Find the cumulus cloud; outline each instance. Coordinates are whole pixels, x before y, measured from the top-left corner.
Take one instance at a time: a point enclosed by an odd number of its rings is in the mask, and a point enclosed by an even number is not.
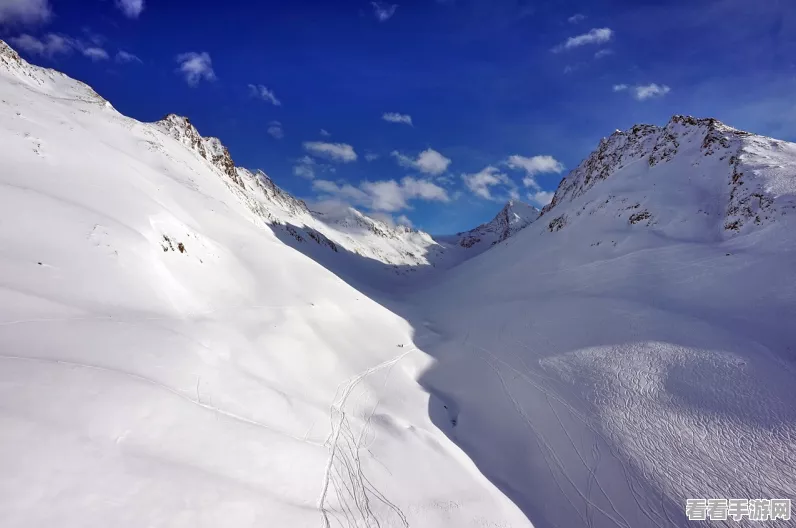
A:
[[[29,53],[47,56],[51,57],[60,54],[67,54],[74,50],[77,46],[76,41],[66,36],[50,33],[39,39],[28,34],[24,34],[10,39],[11,43],[19,49]]]
[[[284,136],[284,134],[281,122],[277,121],[272,121],[268,124],[267,133],[276,139],[282,139]]]
[[[144,0],[116,0],[116,5],[122,12],[126,16],[130,18],[136,18],[140,15],[144,8]]]
[[[0,0],[0,26],[27,25],[43,24],[49,21],[52,15],[52,11],[49,0]]]
[[[412,116],[393,112],[383,113],[382,119],[388,122],[395,123],[406,124],[413,127]]]
[[[503,186],[507,187],[509,198],[516,198],[517,194],[516,187],[509,177],[494,166],[488,166],[479,172],[472,174],[463,174],[462,179],[465,185],[471,192],[484,199],[498,201],[504,201],[503,197],[494,196],[492,187]]]
[[[636,100],[643,101],[652,98],[661,97],[667,94],[671,91],[670,87],[666,85],[659,85],[655,83],[653,83],[646,85],[641,85],[634,87],[633,95]]]
[[[178,55],[176,59],[179,64],[177,71],[182,74],[189,85],[194,86],[198,84],[201,80],[212,81],[216,79],[216,76],[212,66],[212,61],[210,55],[206,52],[197,53],[195,52],[189,52]]]
[[[568,18],[568,22],[572,24],[576,24],[586,19],[585,15],[578,13]]]
[[[386,2],[380,1],[372,1],[371,4],[374,11],[374,15],[379,22],[384,22],[390,19],[394,15],[396,10],[398,6],[397,4],[390,4]]]
[[[452,161],[433,149],[429,148],[419,154],[417,158],[413,159],[394,150],[391,154],[401,166],[414,169],[426,174],[435,175],[439,175],[445,172]]]
[[[328,180],[313,180],[313,189],[325,198],[334,198],[375,211],[394,212],[410,208],[409,201],[414,200],[438,201],[446,202],[450,199],[445,189],[425,180],[421,180],[410,177],[406,177],[401,180],[368,181],[362,182],[356,187],[348,183],[339,184]]]
[[[103,49],[99,47],[89,47],[81,50],[84,56],[88,57],[93,61],[108,60],[109,56],[107,52]]]
[[[274,92],[268,88],[262,85],[249,84],[248,87],[251,95],[258,98],[270,103],[276,106],[281,106],[281,101],[277,99]]]
[[[555,53],[591,44],[599,44],[607,42],[613,38],[614,32],[609,28],[595,28],[586,33],[572,37],[571,37],[561,44],[552,49]]]
[[[133,63],[135,62],[140,63],[142,62],[140,58],[133,54],[122,50],[121,50],[116,53],[115,60],[118,63]]]
[[[347,144],[339,143],[315,142],[306,142],[302,145],[306,151],[316,156],[328,159],[332,161],[346,163],[352,162],[357,160],[357,155],[352,146]]]
[[[630,87],[626,84],[615,84],[612,89],[614,92],[618,92],[625,91]]]
[[[522,183],[526,187],[531,187],[540,192],[541,188],[536,181],[534,176],[542,173],[554,173],[559,174],[564,171],[564,165],[553,157],[548,155],[541,155],[530,157],[526,157],[518,155],[512,155],[506,160],[506,165],[513,170],[521,170],[525,172],[525,176]]]

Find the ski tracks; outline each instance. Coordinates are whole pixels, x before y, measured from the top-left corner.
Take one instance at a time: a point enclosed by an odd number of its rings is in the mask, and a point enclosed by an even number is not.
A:
[[[369,376],[383,370],[388,369],[382,387],[386,387],[393,367],[406,356],[418,349],[413,347],[388,360],[369,368],[339,385],[336,392],[336,396],[329,409],[331,428],[324,445],[330,450],[323,476],[317,507],[321,513],[321,528],[332,528],[331,519],[335,519],[341,526],[370,528],[368,527],[381,527],[384,519],[380,519],[375,515],[371,506],[371,500],[376,500],[391,510],[401,526],[409,527],[405,516],[397,506],[389,501],[370,481],[364,474],[361,466],[360,453],[362,449],[362,442],[370,426],[371,420],[379,404],[378,398],[361,426],[358,436],[354,434],[349,417],[359,405],[361,394],[349,405],[349,399],[356,388]],[[337,508],[328,507],[329,487],[334,489],[338,504]],[[390,525],[396,525],[388,521]]]

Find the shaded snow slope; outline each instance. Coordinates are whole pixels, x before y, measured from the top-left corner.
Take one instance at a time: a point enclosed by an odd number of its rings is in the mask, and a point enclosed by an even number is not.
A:
[[[604,139],[597,150],[563,180],[553,201],[538,221],[507,242],[455,268],[436,285],[405,300],[408,306],[422,307],[411,322],[426,331],[417,343],[439,361],[420,380],[430,391],[444,395],[457,412],[457,424],[448,434],[475,460],[480,469],[523,509],[535,526],[645,527],[688,526],[683,513],[686,498],[791,498],[796,496],[796,331],[796,209],[796,145],[737,131],[716,121],[677,116],[664,127],[640,126]],[[757,525],[746,520],[731,526]]]
[[[410,324],[283,242],[266,199],[295,208],[311,222],[313,216],[283,194],[264,176],[230,167],[228,153],[215,141],[179,133],[162,122],[148,125],[122,116],[84,85],[54,72],[30,66],[2,44],[0,70],[0,368],[0,512],[3,527],[281,526],[300,527],[394,526],[529,526],[524,516],[431,421],[426,409],[437,400],[415,381],[432,361],[413,344]],[[385,254],[395,248],[388,243],[373,250]]]

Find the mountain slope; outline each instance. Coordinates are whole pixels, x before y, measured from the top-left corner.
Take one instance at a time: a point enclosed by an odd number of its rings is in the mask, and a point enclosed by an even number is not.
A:
[[[796,373],[796,290],[793,279],[796,266],[796,145],[735,130],[714,120],[676,116],[664,127],[638,126],[603,140],[596,151],[565,178],[539,220],[510,240],[450,271],[436,284],[405,301],[416,308],[413,326],[428,329],[417,343],[438,361],[420,380],[429,391],[444,394],[457,412],[457,425],[451,435],[491,480],[499,484],[537,527],[560,526],[624,527],[689,526],[683,512],[686,498],[787,498],[796,495],[796,387],[792,382]],[[746,518],[733,526],[756,526]]]
[[[170,129],[169,123],[189,132],[187,119],[148,124],[124,117],[83,84],[55,72],[31,66],[3,44],[0,48],[0,212],[0,489],[0,516],[7,527],[276,526],[528,526],[526,518],[430,420],[427,409],[438,400],[415,382],[432,360],[412,344],[413,331],[407,322],[283,242],[280,226],[267,216],[293,207],[310,222],[312,215],[263,176],[234,167],[220,143]]]

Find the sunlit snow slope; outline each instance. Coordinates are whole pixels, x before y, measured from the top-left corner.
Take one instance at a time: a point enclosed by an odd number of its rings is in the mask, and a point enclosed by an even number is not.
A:
[[[428,418],[429,394],[415,381],[432,360],[413,345],[411,325],[284,242],[256,199],[275,190],[266,182],[229,164],[227,151],[215,140],[191,141],[160,123],[146,124],[124,117],[88,87],[54,71],[31,67],[0,41],[0,415],[0,524],[4,527],[350,527],[529,526],[523,515]],[[397,255],[391,241],[377,247],[381,254]]]
[[[686,498],[796,498],[796,154],[796,145],[738,131],[713,120],[676,116],[665,127],[641,126],[611,136],[563,181],[543,216],[513,238],[452,270],[439,284],[404,301],[419,308],[412,323],[426,331],[417,344],[439,360],[420,382],[456,409],[456,426],[448,433],[539,527],[660,527],[693,525],[683,517]],[[747,520],[726,526],[760,525]]]

